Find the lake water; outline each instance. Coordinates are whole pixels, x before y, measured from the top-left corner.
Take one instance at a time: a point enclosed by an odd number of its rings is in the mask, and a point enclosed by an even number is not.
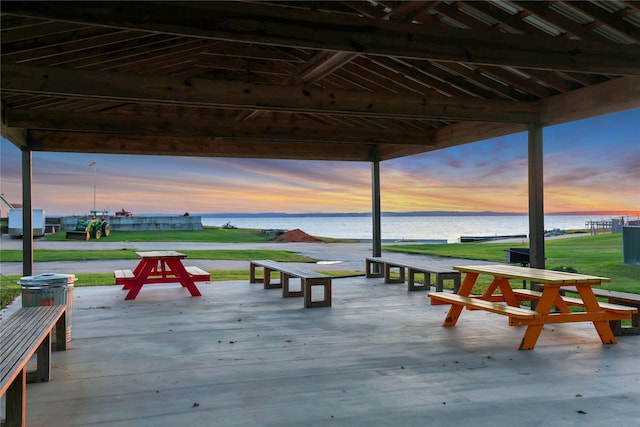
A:
[[[458,242],[461,236],[494,236],[528,234],[528,215],[479,215],[477,216],[383,216],[381,220],[382,239],[386,241],[405,240],[443,240],[450,243]],[[208,217],[202,214],[202,225],[207,226],[222,226],[228,222],[239,228],[272,229],[290,230],[298,228],[310,235],[335,238],[370,240],[372,235],[372,217],[352,216],[326,217],[320,216],[228,217]],[[571,215],[546,215],[545,220],[545,230],[559,229],[563,230],[576,229],[584,229],[586,221],[597,221],[610,220],[612,217]]]

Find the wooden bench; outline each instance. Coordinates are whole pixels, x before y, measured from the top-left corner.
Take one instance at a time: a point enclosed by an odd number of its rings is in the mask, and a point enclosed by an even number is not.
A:
[[[600,303],[601,307],[609,305],[619,306],[623,306],[627,307],[631,314],[631,326],[622,325],[622,320],[609,320],[611,328],[615,336],[626,335],[640,335],[640,294],[636,294],[607,290],[597,288],[593,288],[593,292],[597,297],[606,299],[608,303]],[[536,290],[542,289],[543,285],[532,283],[533,290],[530,293],[538,292]],[[577,289],[569,287],[562,289],[566,292],[577,293]],[[565,296],[565,299],[570,298]]]
[[[474,297],[467,297],[455,294],[442,292],[431,292],[429,296],[431,300],[431,305],[457,304],[465,306],[468,310],[479,309],[508,316],[510,320],[510,325],[516,325],[520,323],[516,320],[534,319],[541,316],[538,312],[525,308],[509,306],[503,303],[493,302],[484,300]],[[445,318],[445,325],[457,319],[453,319]]]
[[[452,280],[454,293],[458,291],[461,281],[461,276],[459,272],[449,269],[421,264],[414,264],[386,259],[381,257],[367,257],[365,260],[366,277],[384,277],[386,283],[405,283],[405,269],[408,273],[407,277],[408,291],[430,290],[431,274],[435,274],[435,285],[436,291],[443,292],[444,280]],[[421,274],[423,278],[423,285],[416,285],[416,276]],[[397,279],[390,277],[393,269],[397,269],[399,277]],[[378,267],[382,267],[381,271],[374,271]]]
[[[0,324],[1,345],[0,350],[0,396],[6,395],[6,422],[5,427],[26,425],[26,382],[49,382],[51,375],[52,332],[55,328],[55,350],[66,350],[66,305],[54,305],[52,306],[30,307],[20,308],[11,316]],[[27,373],[27,364],[35,354],[36,358],[36,371]]]
[[[282,288],[283,297],[291,297],[304,296],[304,308],[321,307],[331,307],[332,288],[331,277],[326,275],[287,264],[269,260],[255,260],[250,262],[250,283],[264,283],[264,289]],[[322,287],[324,295],[322,300],[312,300],[312,291],[313,287]],[[299,278],[301,283],[301,289],[298,291],[291,290],[289,283],[290,278]],[[280,275],[280,283],[271,283],[271,272],[278,272]],[[257,277],[256,272],[257,268],[263,268],[263,278]]]

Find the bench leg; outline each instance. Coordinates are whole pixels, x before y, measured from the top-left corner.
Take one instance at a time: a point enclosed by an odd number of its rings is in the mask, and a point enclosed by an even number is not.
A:
[[[410,268],[408,272],[408,291],[415,291],[430,290],[431,286],[430,285],[430,273],[422,272],[417,272]],[[416,285],[415,280],[417,274],[422,274],[424,279],[424,285]]]
[[[377,278],[382,277],[384,276],[383,269],[383,263],[381,263],[369,260],[365,260],[366,266],[366,278]]]
[[[278,270],[274,270],[264,267],[263,272],[263,281],[264,285],[263,288],[266,289],[270,289],[281,288],[282,286],[282,274],[280,274],[280,282],[276,283],[272,283],[271,280],[271,274],[273,271],[277,271]]]
[[[331,307],[332,290],[331,287],[331,278],[318,278],[316,279],[309,279],[303,280],[304,296],[305,308],[322,307]],[[323,286],[324,295],[322,300],[312,301],[312,287],[318,287]]]
[[[292,291],[290,288],[290,279],[295,276],[291,276],[281,272],[281,281],[283,293],[283,297],[300,297],[304,295],[304,280],[300,279],[300,291]]]
[[[51,377],[51,366],[52,334],[50,331],[36,351],[36,360],[37,364],[36,368],[35,375],[28,375],[27,381],[30,383],[35,382],[49,382]]]
[[[444,287],[444,280],[453,280],[453,293],[457,294],[461,284],[461,279],[459,273],[436,273],[436,291],[442,292]]]
[[[5,427],[24,427],[26,423],[26,366],[8,388],[6,394],[6,420]]]
[[[615,336],[628,335],[640,335],[640,313],[635,313],[631,315],[631,326],[623,326],[621,320],[613,320],[609,321],[612,331]],[[607,298],[608,302],[614,304],[635,306],[640,312],[640,304],[629,304],[629,302],[621,301],[611,297]]]
[[[54,328],[55,332],[55,345],[53,350],[58,351],[65,351],[67,343],[67,325],[66,319],[69,314],[68,309],[67,309],[58,320]]]
[[[394,266],[389,264],[385,264],[385,268],[384,269],[385,273],[384,275],[385,279],[385,283],[404,283],[405,281],[405,267],[398,266]],[[393,269],[394,268],[398,268],[399,278],[397,279],[392,279],[391,276],[391,269]]]
[[[256,271],[257,265],[252,263],[250,263],[250,278],[249,282],[252,283],[262,283],[263,281],[263,279],[261,278],[257,278],[256,275]]]

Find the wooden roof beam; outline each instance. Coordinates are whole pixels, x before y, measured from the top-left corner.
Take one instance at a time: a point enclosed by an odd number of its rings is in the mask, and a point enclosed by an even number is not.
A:
[[[608,81],[592,86],[579,89],[541,101],[540,123],[545,126],[554,125],[635,108],[640,108],[640,77],[626,77]]]
[[[196,79],[185,80],[166,77],[153,77],[129,73],[93,71],[5,64],[1,78],[1,88],[6,94],[15,93],[115,101],[224,108],[251,109],[308,113],[353,115],[358,116],[511,122],[527,123],[537,115],[537,104],[533,103],[465,98],[432,97],[417,95],[326,89],[309,86],[291,86]]]
[[[150,155],[149,147],[153,147],[153,155],[175,156],[177,152],[182,156],[217,157],[250,158],[327,160],[332,161],[371,161],[372,144],[310,144],[273,141],[269,142],[250,140],[245,141],[227,140],[220,138],[118,135],[75,132],[28,131],[27,135],[32,142],[29,147],[31,151],[94,153],[112,153]]]
[[[230,140],[260,140],[302,142],[325,142],[367,144],[404,144],[424,146],[433,144],[424,131],[343,126],[321,126],[302,120],[289,123],[236,122],[213,119],[204,112],[196,113],[186,113],[181,110],[169,108],[154,112],[138,110],[134,107],[115,113],[85,113],[69,111],[58,111],[5,108],[6,124],[11,127],[38,130],[133,135],[224,138]]]

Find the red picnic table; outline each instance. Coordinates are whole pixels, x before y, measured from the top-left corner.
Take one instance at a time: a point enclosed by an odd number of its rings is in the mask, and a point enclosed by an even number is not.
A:
[[[169,283],[178,283],[187,288],[192,296],[202,296],[194,282],[210,280],[210,274],[200,268],[192,266],[184,266],[182,260],[187,257],[185,254],[174,251],[149,251],[145,252],[136,252],[137,256],[140,257],[140,261],[134,270],[118,270],[114,271],[115,282],[119,285],[123,285],[123,289],[129,291],[124,300],[134,300],[144,284]]]

